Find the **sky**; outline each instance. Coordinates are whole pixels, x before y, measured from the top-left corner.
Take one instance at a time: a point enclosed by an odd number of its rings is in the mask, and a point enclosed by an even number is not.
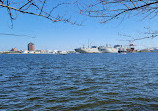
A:
[[[19,15],[17,19],[13,22],[13,28],[11,28],[11,24],[9,16],[7,11],[6,10],[1,8],[0,11],[0,33],[16,34],[23,35],[27,35],[32,36],[37,38],[33,38],[24,36],[12,36],[0,35],[0,51],[10,50],[12,48],[16,48],[19,50],[27,50],[27,44],[32,41],[35,45],[36,50],[37,49],[48,50],[73,50],[84,45],[84,46],[88,46],[88,42],[91,45],[97,45],[97,46],[109,44],[113,45],[118,44],[127,45],[130,43],[127,41],[123,41],[131,38],[123,36],[119,34],[125,35],[129,35],[135,38],[141,37],[145,37],[143,33],[147,30],[143,27],[150,27],[151,30],[157,30],[158,22],[157,23],[158,18],[156,17],[151,19],[151,18],[142,19],[140,16],[137,16],[131,17],[122,21],[121,19],[109,21],[109,22],[104,24],[100,24],[97,19],[84,16],[82,16],[74,17],[77,22],[80,23],[82,22],[82,26],[74,25],[73,25],[69,23],[64,23],[60,22],[54,23],[44,18],[32,15],[22,14]],[[135,44],[137,49],[147,48],[150,47],[158,47],[158,38],[154,38],[156,39],[148,39],[137,41],[136,41],[132,44]]]

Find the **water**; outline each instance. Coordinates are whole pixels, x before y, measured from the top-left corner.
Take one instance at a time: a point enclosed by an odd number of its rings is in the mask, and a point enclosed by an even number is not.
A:
[[[141,111],[147,111],[158,110],[158,53],[130,53],[125,55],[123,54],[81,54],[59,55],[0,55],[0,110],[52,110],[56,111],[87,110],[89,111],[94,110],[101,111],[110,110]]]

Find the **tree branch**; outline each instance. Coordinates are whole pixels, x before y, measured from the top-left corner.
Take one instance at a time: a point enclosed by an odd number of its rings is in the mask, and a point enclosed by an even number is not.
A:
[[[24,1],[21,2],[22,4],[23,5],[19,4],[18,3],[16,7],[14,4],[16,4],[16,2],[12,2],[12,0],[7,0],[8,1],[3,0],[5,1],[0,0],[0,7],[6,8],[8,11],[11,21],[11,23],[14,19],[15,21],[15,18],[13,18],[13,14],[16,14],[11,11],[14,11],[25,14],[33,15],[42,17],[47,19],[53,22],[60,22],[60,21],[65,23],[66,22],[77,25],[82,25],[80,24],[79,24],[70,20],[71,19],[65,18],[68,16],[63,17],[65,16],[59,16],[58,14],[57,18],[54,13],[54,15],[50,14],[53,12],[54,8],[53,7],[49,13],[49,10],[48,10],[50,7],[52,5],[49,4],[47,5],[51,5],[49,7],[47,7],[47,9],[44,8],[46,4],[46,1],[48,0],[42,0],[38,1],[38,0],[37,1],[31,0],[26,0],[28,1],[24,3]],[[68,3],[58,3],[60,4],[56,4],[55,8],[56,6],[56,8],[61,5],[66,4],[70,4]],[[22,5],[18,8],[19,7],[17,7],[18,5]],[[11,3],[9,2],[11,1]],[[37,3],[39,4],[36,4]]]
[[[158,0],[148,1],[149,2],[142,0],[115,0],[111,1],[103,0],[99,0],[92,4],[93,3],[91,3],[85,7],[81,9],[81,8],[79,9],[83,12],[80,14],[86,15],[90,17],[97,17],[101,18],[102,16],[103,22],[101,23],[105,23],[111,20],[116,18],[116,19],[121,17],[121,15],[125,15],[123,14],[136,11],[140,11],[139,13],[143,14],[143,12],[149,10],[149,9],[154,10],[156,8],[158,8],[157,3],[158,5]],[[122,7],[122,5],[124,6],[126,7]],[[153,7],[154,6],[156,7]]]

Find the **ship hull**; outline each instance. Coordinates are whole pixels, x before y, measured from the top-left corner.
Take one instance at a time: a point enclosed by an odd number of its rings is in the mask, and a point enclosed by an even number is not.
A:
[[[97,49],[99,48],[87,48],[81,49],[83,48],[79,48],[74,50],[77,52],[82,53],[99,53],[101,52]]]
[[[103,53],[118,53],[118,48],[108,47],[102,47],[101,49],[100,47],[100,52]]]

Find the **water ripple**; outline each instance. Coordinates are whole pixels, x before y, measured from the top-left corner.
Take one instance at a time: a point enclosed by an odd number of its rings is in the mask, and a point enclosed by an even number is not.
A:
[[[85,110],[99,110],[106,111],[104,110],[133,111],[154,111],[158,111],[158,67],[158,58],[157,53],[133,53],[124,55],[118,54],[81,54],[59,55],[19,55],[0,55],[0,110],[52,110],[56,111]]]

